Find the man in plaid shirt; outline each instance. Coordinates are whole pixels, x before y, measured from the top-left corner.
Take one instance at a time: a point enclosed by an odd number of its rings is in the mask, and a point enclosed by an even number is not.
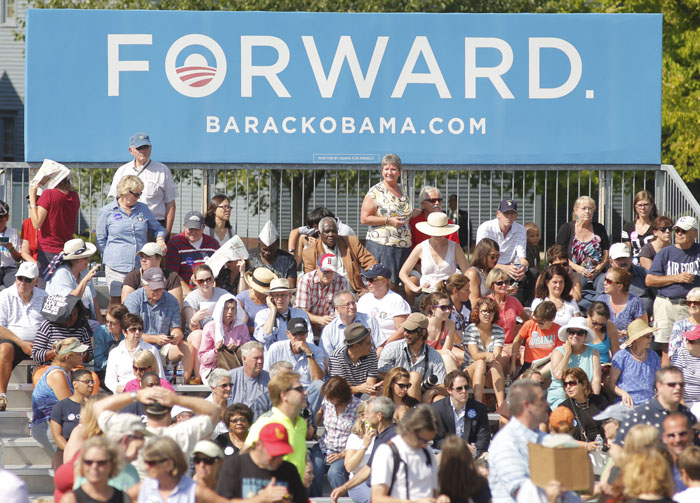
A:
[[[323,254],[319,259],[315,270],[304,275],[299,282],[297,292],[295,307],[306,311],[312,324],[313,331],[316,338],[320,337],[321,330],[335,319],[333,299],[336,293],[350,288],[347,281],[343,276],[336,273],[337,269],[337,257],[332,254]]]

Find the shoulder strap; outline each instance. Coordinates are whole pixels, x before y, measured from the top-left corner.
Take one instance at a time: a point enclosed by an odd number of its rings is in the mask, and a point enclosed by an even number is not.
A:
[[[404,462],[403,461],[400,456],[397,448],[391,440],[385,443],[390,447],[392,452],[394,464],[392,472],[391,480],[388,495],[390,496],[393,488],[395,479],[399,469],[400,464]],[[406,468],[407,471],[406,476],[406,482],[407,500],[408,498],[408,469]]]

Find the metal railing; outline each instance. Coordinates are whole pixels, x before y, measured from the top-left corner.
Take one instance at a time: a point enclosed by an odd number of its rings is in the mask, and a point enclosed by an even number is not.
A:
[[[484,165],[430,166],[405,165],[402,174],[403,188],[416,205],[419,191],[426,184],[438,187],[443,195],[443,209],[448,209],[448,197],[456,194],[459,208],[468,212],[473,242],[478,224],[494,217],[500,198],[513,198],[518,202],[520,223],[534,222],[541,228],[543,249],[553,243],[559,227],[571,219],[574,201],[581,195],[590,195],[598,204],[597,220],[605,225],[612,242],[618,242],[623,223],[633,219],[632,198],[638,190],[650,190],[655,196],[659,213],[674,219],[689,213],[700,219],[700,206],[673,167],[668,165],[562,166]],[[209,198],[221,192],[229,197],[233,207],[231,223],[242,238],[255,239],[266,220],[273,220],[284,241],[291,229],[304,223],[310,210],[319,206],[326,206],[363,239],[367,228],[360,223],[360,210],[363,198],[369,188],[380,181],[379,168],[372,165],[278,165],[219,164],[214,165],[170,164],[179,192],[174,230],[179,230],[184,213],[192,209],[205,211]],[[75,186],[81,197],[81,217],[77,230],[85,235],[94,229],[99,208],[107,203],[107,194],[117,164],[88,164],[70,163],[76,179]],[[7,201],[11,208],[11,225],[18,229],[28,212],[24,197],[28,192],[31,170],[38,168],[38,164],[16,163],[0,163],[0,199]],[[462,244],[471,248],[474,242]]]

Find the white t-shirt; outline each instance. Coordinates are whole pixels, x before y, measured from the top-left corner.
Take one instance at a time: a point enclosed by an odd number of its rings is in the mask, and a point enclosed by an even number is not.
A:
[[[397,472],[390,495],[393,498],[416,500],[424,498],[432,498],[438,486],[438,465],[435,456],[430,448],[425,449],[420,448],[416,449],[410,448],[398,434],[391,440],[397,448],[402,463]],[[376,450],[371,469],[371,486],[383,484],[390,488],[394,464],[394,457],[390,445],[382,444]],[[408,490],[410,494],[406,494],[406,483],[407,469],[409,474],[408,481]],[[426,451],[430,459],[429,463],[426,457]]]
[[[673,497],[674,501],[678,503],[697,503],[700,499],[700,487],[693,487],[677,493]]]
[[[554,321],[557,324],[562,327],[568,323],[571,318],[578,314],[580,317],[580,310],[576,302],[572,299],[571,301],[565,301],[563,304],[561,309],[557,311]],[[546,300],[550,300],[547,298],[543,299],[539,298],[535,298],[531,305],[531,312],[534,312],[535,308],[541,303]]]
[[[371,453],[373,449],[374,440],[373,438],[365,451],[363,456],[360,462],[353,472],[349,472],[349,478],[351,478],[362,468],[366,465],[369,460]],[[358,450],[362,448],[364,439],[355,434],[351,433],[346,443],[346,449]]]
[[[9,241],[18,252],[21,251],[21,243],[18,231],[12,227],[6,226],[5,230],[0,233],[0,236],[9,238]],[[11,253],[4,247],[0,249],[0,266],[3,267],[17,266],[17,262],[12,258]]]
[[[358,311],[369,315],[376,319],[382,332],[386,338],[390,337],[396,330],[394,319],[395,316],[407,315],[411,312],[409,304],[399,295],[393,291],[389,290],[385,296],[380,299],[376,299],[373,294],[369,293],[365,294],[358,300],[357,307]]]

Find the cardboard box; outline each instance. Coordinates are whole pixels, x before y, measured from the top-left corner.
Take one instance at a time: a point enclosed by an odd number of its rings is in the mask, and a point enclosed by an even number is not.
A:
[[[593,491],[594,477],[590,461],[585,447],[566,447],[550,448],[537,444],[531,443],[528,445],[529,451],[529,457],[530,477],[534,484],[540,487],[545,487],[552,479],[561,482],[563,490],[582,491]]]

